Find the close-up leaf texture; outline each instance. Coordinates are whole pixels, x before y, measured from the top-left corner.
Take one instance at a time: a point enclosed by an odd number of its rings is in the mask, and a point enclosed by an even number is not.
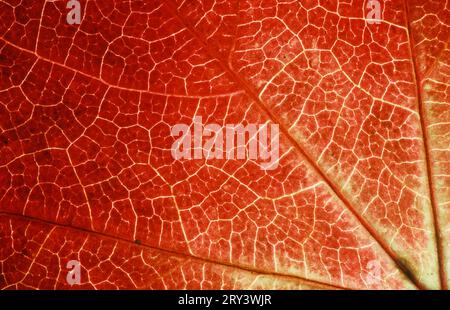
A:
[[[366,0],[81,0],[81,23],[69,24],[67,0],[0,0],[0,289],[449,289],[450,278],[450,0],[380,0],[381,17],[376,23],[369,20]],[[275,124],[279,126],[279,162],[275,169],[263,170],[254,159],[208,158],[174,160],[170,150],[175,140],[170,129],[177,124],[191,124],[196,116],[206,124]],[[81,267],[80,284],[70,285],[67,281],[67,262],[77,260]]]

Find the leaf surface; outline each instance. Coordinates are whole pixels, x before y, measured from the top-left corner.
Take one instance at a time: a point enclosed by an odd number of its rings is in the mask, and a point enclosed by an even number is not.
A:
[[[68,288],[66,262],[77,259],[82,265],[81,288],[161,289],[200,288],[322,289],[327,288],[374,289],[446,289],[450,283],[450,173],[449,44],[450,6],[444,1],[382,1],[382,23],[369,25],[364,1],[173,1],[81,1],[83,16],[81,25],[68,25],[66,1],[9,0],[0,2],[0,288]],[[280,128],[280,162],[275,170],[262,170],[255,160],[208,159],[173,160],[171,127],[179,123],[191,124],[197,116],[206,124],[278,124]]]

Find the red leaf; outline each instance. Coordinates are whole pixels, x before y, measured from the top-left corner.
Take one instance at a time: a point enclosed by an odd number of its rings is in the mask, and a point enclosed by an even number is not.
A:
[[[224,289],[319,289],[323,288],[382,289],[447,289],[450,282],[450,88],[450,6],[439,0],[381,1],[381,20],[373,24],[366,18],[371,10],[366,1],[228,1],[224,0],[162,1],[81,1],[81,25],[67,23],[67,1],[0,1],[0,289],[57,288]],[[262,170],[257,158],[175,159],[170,152],[175,139],[170,131],[176,124],[192,124],[201,117],[202,124],[262,124],[280,126],[280,156],[275,169]],[[69,285],[67,263],[76,260],[81,266],[80,285]]]

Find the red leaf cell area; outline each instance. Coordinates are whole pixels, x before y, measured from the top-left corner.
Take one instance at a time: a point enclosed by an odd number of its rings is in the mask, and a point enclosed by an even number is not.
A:
[[[167,1],[115,0],[81,1],[1,0],[0,13],[0,289],[447,289],[450,283],[450,15],[449,2],[437,0],[379,1],[172,0]],[[261,125],[278,129],[276,166],[262,170],[259,156],[206,156],[173,158],[174,126],[184,124],[192,131],[196,119],[216,127]],[[193,153],[204,151],[205,145],[193,143]],[[69,22],[79,8],[80,23]]]

